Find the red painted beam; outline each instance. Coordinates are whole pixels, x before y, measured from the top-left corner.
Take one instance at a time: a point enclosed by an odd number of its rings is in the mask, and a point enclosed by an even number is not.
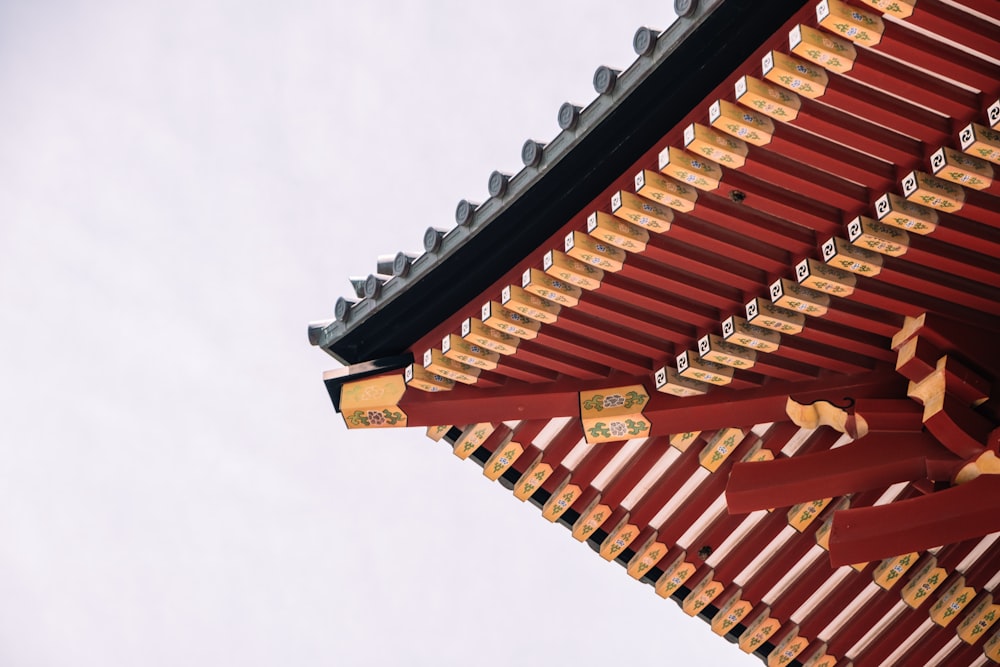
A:
[[[912,30],[904,22],[894,23],[886,22],[885,29],[881,40],[873,49],[948,78],[979,89],[989,96],[995,95],[1000,86],[1000,67],[976,56],[973,52],[954,46]]]
[[[744,539],[734,551],[716,565],[716,571],[719,578],[725,581],[731,581],[743,571],[761,552],[765,551],[787,525],[784,512],[776,511],[764,517]],[[745,515],[724,515],[718,530],[706,535],[702,541],[709,546],[717,547],[746,519]],[[743,598],[748,600],[759,601],[766,590],[754,589],[745,582]],[[792,545],[786,545],[786,549],[790,546],[796,546],[806,540],[793,540]],[[763,566],[763,570],[769,570],[772,566],[768,563]],[[775,554],[774,559],[778,558],[781,554]]]
[[[659,540],[666,544],[672,544],[687,531],[696,520],[701,517],[708,508],[724,490],[729,467],[745,455],[757,440],[757,436],[749,432],[741,442],[715,472],[708,475],[704,482],[671,515],[666,518],[659,528]]]
[[[1000,257],[1000,233],[993,227],[972,221],[950,214],[940,214],[939,223],[931,238],[962,247],[973,248],[977,251],[994,258]]]
[[[543,462],[547,463],[553,467],[553,471],[535,493],[540,489],[550,495],[566,481],[570,479],[571,475],[570,471],[562,465],[554,465],[545,459],[543,453]]]
[[[797,184],[810,194],[794,192],[790,189],[794,184],[783,186],[770,183],[738,170],[730,170],[725,173],[724,179],[717,190],[717,194],[739,202],[743,209],[753,209],[809,228],[822,234],[829,234],[840,228],[843,217],[840,209],[825,202],[827,197],[838,199],[852,210],[865,207],[865,201],[839,198],[829,188],[814,186],[807,188]]]
[[[548,420],[524,420],[514,430],[513,440],[520,443],[526,447],[532,443],[537,435],[548,425]]]
[[[971,11],[1000,21],[1000,6],[993,0],[955,0],[956,4]]]
[[[737,169],[725,169],[723,181],[739,188],[739,183],[733,183],[733,172],[741,173],[759,181],[784,189],[807,211],[822,203],[834,208],[851,210],[865,206],[870,199],[868,188],[845,179],[837,173],[830,173],[814,167],[809,163],[797,161],[793,158],[750,145],[746,163]]]
[[[725,485],[725,466],[728,459],[716,473],[708,475],[703,482],[659,527],[659,540],[668,545],[674,544],[709,507],[723,490]],[[742,456],[747,449],[744,443],[730,456]]]
[[[693,431],[705,431],[728,427],[749,427],[759,423],[788,421],[784,406],[789,395],[804,403],[816,400],[840,400],[842,396],[886,398],[897,398],[905,395],[906,380],[889,370],[885,372],[871,372],[855,377],[832,376],[802,383],[771,382],[760,388],[737,391],[720,387],[703,396],[681,398],[659,394],[653,395],[644,413],[652,424],[652,433],[656,435]]]
[[[1000,28],[995,24],[937,0],[920,0],[916,4],[914,13],[906,19],[907,23],[919,26],[942,36],[960,46],[975,50],[987,55],[995,56],[997,47],[1000,42]]]
[[[545,326],[539,336],[548,347],[553,347],[573,356],[584,358],[630,375],[642,375],[652,370],[653,365],[651,360],[640,355],[622,350],[611,348],[597,341],[588,339],[570,332],[559,327],[559,322]],[[622,345],[628,345],[626,340]]]
[[[820,374],[821,368],[808,363],[792,360],[790,355],[778,355],[774,353],[758,353],[757,360],[753,367],[753,371],[762,375],[784,381],[802,381],[816,378]]]
[[[495,423],[508,420],[548,420],[555,417],[579,415],[579,388],[583,383],[573,380],[565,380],[540,386],[518,383],[514,386],[495,389],[483,389],[476,386],[456,385],[451,391],[432,393],[412,389],[407,391],[398,406],[406,413],[408,426],[429,426],[442,424],[491,422]]]
[[[1000,199],[989,192],[962,187],[963,199],[958,207],[953,209],[954,214],[964,219],[977,222],[995,229],[1000,229]]]
[[[837,565],[884,558],[895,555],[974,538],[1000,530],[1000,476],[984,475],[966,484],[881,507],[852,509],[836,513],[830,540],[832,562]]]
[[[575,307],[574,311],[592,316],[617,325],[628,330],[648,336],[654,339],[675,343],[683,343],[693,334],[693,330],[687,325],[672,319],[656,315],[650,311],[637,308],[631,305],[626,292],[616,296],[605,296],[614,293],[607,289],[603,293],[591,293]]]
[[[856,415],[863,418],[867,425],[869,434],[884,432],[897,433],[904,432],[913,433],[921,431],[922,427],[923,408],[910,398],[891,399],[862,398],[855,401],[852,412]]]
[[[972,409],[969,405],[949,392],[943,397],[943,401],[934,408],[928,405],[925,409],[924,423],[928,431],[934,435],[943,445],[963,459],[968,460],[974,459],[984,452],[991,433],[996,427],[993,422]]]
[[[921,291],[919,286],[928,284],[929,279],[918,282],[911,276],[895,273],[895,279],[905,283],[908,287],[902,287],[877,280],[859,282],[859,288],[848,299],[882,308],[900,315],[912,317],[924,311],[937,312],[975,326],[991,328],[991,320],[997,319],[989,314],[995,307],[994,304],[986,302],[975,294],[969,294],[962,298],[956,290],[934,289],[943,296],[929,295]],[[947,279],[942,275],[942,282],[954,287],[956,281]],[[959,303],[949,299],[948,295],[959,296]],[[991,311],[980,312],[979,307],[989,307]],[[919,273],[927,274],[926,270]]]
[[[567,355],[556,349],[536,340],[530,341],[523,341],[519,346],[515,356],[520,360],[542,368],[548,368],[568,377],[589,380],[596,380],[606,378],[609,373],[608,367],[585,360]]]
[[[996,354],[996,326],[979,330],[971,329],[963,323],[932,312],[904,322],[906,334],[897,334],[892,341],[893,349],[898,349],[901,345],[914,336],[920,336],[947,354],[952,354],[975,370],[983,370],[985,379],[995,379],[1000,377],[1000,361]]]
[[[783,336],[781,347],[770,355],[794,360],[803,363],[813,364],[818,368],[843,373],[852,374],[872,369],[874,365],[870,358],[859,355],[853,351],[827,344],[815,342],[808,333],[810,323],[807,322],[807,328],[801,333],[795,336]]]
[[[505,376],[517,381],[529,383],[540,383],[551,382],[558,378],[559,373],[554,370],[529,363],[524,359],[516,359],[509,355],[500,359],[496,368],[490,372]]]
[[[589,486],[593,480],[622,449],[629,441],[619,441],[600,444],[591,448],[573,471],[572,483],[579,485],[582,490]]]
[[[671,292],[655,289],[646,284],[622,275],[616,275],[606,278],[597,292],[601,296],[632,304],[639,309],[695,327],[702,326],[707,322],[717,321],[719,309],[704,304],[687,296],[681,291]],[[686,340],[691,334],[691,328],[680,325],[675,328]],[[584,300],[592,300],[591,295],[584,295]]]
[[[707,279],[687,271],[680,271],[640,256],[632,256],[621,273],[651,286],[682,294],[717,308],[726,308],[742,301],[742,291],[719,282]]]
[[[771,274],[784,271],[791,262],[792,256],[785,247],[766,242],[756,237],[747,236],[732,229],[700,220],[693,214],[675,215],[669,235],[687,243],[697,245],[716,254],[737,260]]]
[[[670,346],[656,337],[635,333],[626,328],[589,314],[577,308],[562,310],[558,323],[559,329],[597,341],[614,353],[615,350],[637,354],[654,361],[654,366],[656,361],[670,355]]]
[[[909,291],[960,305],[966,308],[1000,315],[1000,289],[970,280],[962,276],[956,276],[931,268],[890,257],[879,274],[874,279],[900,287]],[[861,284],[868,285],[870,281],[865,281]]]
[[[641,528],[648,526],[650,522],[699,467],[699,454],[705,443],[700,440],[691,444],[678,458],[632,510],[632,515],[630,521]]]
[[[873,50],[860,48],[852,69],[843,75],[935,110],[945,115],[954,117],[960,122],[967,118],[971,119],[982,107],[980,95],[903,63],[889,58]]]
[[[714,192],[700,193],[696,208],[691,213],[674,216],[677,220],[689,216],[726,228],[748,237],[757,239],[792,252],[806,252],[816,247],[816,236],[813,230],[787,221],[783,218],[762,212],[733,201],[729,193],[736,188],[720,189]]]
[[[897,182],[899,175],[894,165],[890,162],[843,144],[832,141],[822,136],[788,124],[777,123],[775,127],[771,143],[767,144],[768,149],[801,163],[814,165],[819,168],[877,189],[886,189]]]
[[[770,461],[739,463],[733,467],[726,493],[730,513],[743,513],[773,507],[786,507],[797,503],[885,487],[901,481],[910,481],[925,477],[927,458],[951,460],[956,458],[930,436],[920,433],[885,432],[872,434],[836,449],[814,454]]]
[[[825,583],[833,573],[827,553],[823,553],[816,561],[811,569],[804,573],[780,596],[771,604],[775,612],[787,617],[799,609],[815,592],[817,588]],[[799,561],[790,553],[782,552],[770,565],[782,576]],[[854,494],[850,498],[851,503],[857,506],[868,506],[875,502],[882,494],[884,489]],[[815,520],[808,531],[812,539],[808,541],[810,546],[815,543],[815,531],[821,527],[834,510],[837,499],[833,501]],[[823,628],[812,628],[813,636]],[[764,595],[770,587],[765,590],[761,590],[759,594]],[[771,585],[778,582],[779,576]]]
[[[664,453],[669,445],[667,439],[650,437],[641,447],[624,465],[607,484],[603,491],[602,503],[606,504],[614,510],[619,507],[621,502]]]
[[[872,572],[877,563],[869,563],[861,572],[851,569],[846,577],[836,589],[800,623],[801,631],[804,635],[814,637],[825,630],[833,620],[863,592],[868,585],[872,583]],[[813,588],[817,588],[827,581],[829,577],[817,577],[817,581]],[[831,639],[836,641],[836,634]],[[832,576],[832,571],[828,571]]]
[[[949,118],[904,100],[831,71],[828,72],[829,82],[825,93],[817,99],[833,107],[849,111],[874,123],[892,128],[922,141],[930,145],[938,145],[951,139],[953,127]]]
[[[821,322],[828,322],[854,328],[875,335],[892,337],[902,324],[905,316],[892,312],[887,312],[866,304],[855,301],[843,299],[832,303],[830,311],[822,318],[814,318],[807,323],[806,331],[813,328],[814,322],[819,330]]]
[[[789,124],[846,145],[856,150],[874,155],[887,161],[895,163],[906,169],[913,165],[919,164],[927,151],[920,141],[890,129],[876,125],[848,113],[806,98],[802,98],[800,114]]]
[[[562,464],[563,460],[578,443],[582,440],[584,436],[581,422],[575,419],[566,423],[543,450],[543,461],[554,468]]]
[[[672,234],[652,236],[643,256],[651,260],[705,277],[744,291],[757,291],[767,282],[768,274],[759,268],[718,254],[700,246],[679,240]]]
[[[909,266],[914,264],[956,276],[964,277],[989,286],[1000,285],[1000,261],[998,257],[980,252],[978,248],[974,249],[944,242],[938,239],[936,233],[928,236],[911,235],[905,254],[898,257],[883,256],[884,267],[907,272],[907,267],[898,268],[897,263],[904,262]]]
[[[807,328],[797,336],[817,343],[840,348],[872,359],[895,363],[896,355],[890,348],[891,338],[902,325],[901,317],[896,324],[886,323],[884,335],[871,332],[869,328],[861,328],[839,324],[826,318],[818,318],[809,322]]]

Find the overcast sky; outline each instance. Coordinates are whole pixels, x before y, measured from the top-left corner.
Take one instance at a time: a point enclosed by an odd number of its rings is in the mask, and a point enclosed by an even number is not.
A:
[[[426,226],[450,226],[458,199],[484,200],[491,170],[518,171],[522,141],[554,137],[559,104],[593,99],[592,74],[597,65],[628,66],[635,27],[665,28],[672,19],[671,2],[543,1],[498,3],[70,1],[5,0],[0,6],[0,378],[0,665],[315,665],[758,664],[557,527],[417,429],[348,434],[322,388],[321,373],[337,363],[306,342],[306,322],[332,316],[335,299],[349,293],[348,275],[373,273],[377,254],[420,249]]]

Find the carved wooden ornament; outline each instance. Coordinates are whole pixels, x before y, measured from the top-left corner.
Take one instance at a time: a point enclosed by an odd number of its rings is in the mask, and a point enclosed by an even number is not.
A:
[[[400,427],[406,427],[407,417],[398,405],[407,389],[402,374],[397,373],[345,383],[341,390],[340,409],[348,429]]]

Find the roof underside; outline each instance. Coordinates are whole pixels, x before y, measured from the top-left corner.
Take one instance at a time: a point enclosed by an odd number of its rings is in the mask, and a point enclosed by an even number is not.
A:
[[[678,22],[662,35],[655,56],[641,59],[620,76],[614,93],[600,97],[582,111],[577,126],[554,137],[547,145],[541,162],[515,175],[504,197],[487,200],[477,209],[473,224],[451,228],[440,250],[423,254],[412,266],[406,278],[397,277],[385,284],[379,299],[358,302],[347,321],[331,323],[317,343],[345,364],[355,364],[415,349],[415,344],[456,312],[455,305],[477,301],[523,260],[526,248],[541,247],[593,202],[595,194],[615,182],[693,108],[759,46],[760,35],[774,33],[802,3],[795,0],[770,2],[767,12],[754,11],[747,3],[706,3],[698,22]],[[721,42],[714,37],[725,34],[728,38]]]
[[[328,375],[326,387],[340,410],[343,384],[397,369],[461,344],[484,319],[495,329],[507,311],[537,318],[491,351],[475,347],[484,364],[450,369],[467,376],[457,384],[437,374],[440,392],[405,391],[392,407],[456,449],[602,554],[770,664],[976,664],[998,655],[993,592],[1000,580],[1000,526],[986,517],[982,533],[883,560],[833,567],[826,549],[835,513],[863,508],[922,507],[916,521],[950,520],[943,498],[957,488],[953,467],[997,448],[1000,314],[1000,189],[987,175],[1000,160],[1000,104],[1000,6],[988,0],[919,0],[909,17],[880,19],[870,5],[906,13],[907,2],[817,3],[704,3],[696,13],[677,22],[568,128],[546,146],[540,163],[525,169],[431,250],[331,322],[310,331],[314,342],[351,367]],[[551,267],[575,232],[573,258],[606,267],[590,286],[541,286],[567,302],[539,300],[530,276],[559,277]],[[646,393],[631,416],[646,428],[632,440],[595,426],[594,405],[619,410],[632,387]],[[767,511],[767,493],[802,494],[809,481],[844,491]],[[680,184],[697,197],[664,208],[664,193]],[[807,462],[798,468],[734,468],[769,459]],[[1000,489],[991,481],[982,504],[999,515]],[[694,380],[689,368],[720,357],[723,365]],[[755,342],[732,347],[738,326]],[[951,519],[966,526],[968,500]],[[798,49],[790,50],[789,32],[797,28]],[[867,437],[854,421],[867,416]],[[727,123],[727,109],[746,116]],[[758,328],[775,304],[774,321]],[[912,457],[916,473],[899,467]]]

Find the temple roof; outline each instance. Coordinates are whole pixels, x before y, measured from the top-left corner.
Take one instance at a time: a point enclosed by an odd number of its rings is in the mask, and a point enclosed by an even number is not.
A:
[[[425,231],[423,255],[386,257],[336,308],[336,319],[310,325],[310,340],[348,366],[326,375],[327,390],[349,427],[421,426],[573,535],[768,664],[971,664],[1000,655],[992,592],[1000,581],[1000,500],[996,390],[1000,374],[1000,200],[992,172],[1000,161],[1000,9],[985,0],[897,2],[769,2],[766,12],[739,2],[677,3],[681,18],[661,35],[642,28],[635,34],[636,62],[622,72],[600,67],[593,78],[598,96],[583,109],[566,103],[559,111],[560,133],[547,143],[525,142],[518,174],[493,173],[487,202],[460,201],[452,229]]]

